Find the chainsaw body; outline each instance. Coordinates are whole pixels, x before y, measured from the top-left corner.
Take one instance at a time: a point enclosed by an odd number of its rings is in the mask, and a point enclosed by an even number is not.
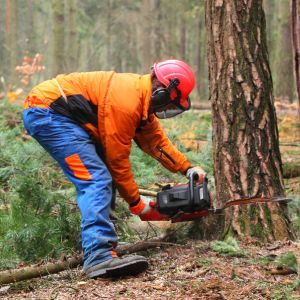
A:
[[[141,216],[141,219],[145,221],[153,221],[170,220],[173,222],[187,221],[197,219],[208,214],[208,211],[211,207],[211,202],[208,189],[208,182],[206,176],[200,183],[198,173],[194,173],[190,175],[188,184],[179,185],[171,187],[170,185],[163,187],[161,191],[157,193],[157,200],[154,206],[156,212],[151,219],[149,217]]]
[[[234,206],[251,204],[274,203],[287,205],[286,204],[292,200],[281,196],[273,197],[246,197],[234,200],[228,201],[221,207],[217,208],[213,208],[207,184],[209,183],[205,176],[200,182],[197,172],[190,175],[188,184],[173,186],[172,188],[170,185],[163,187],[162,191],[158,192],[156,202],[151,205],[155,211],[149,215],[145,214],[140,216],[141,220],[146,221],[167,221],[178,222],[195,220],[206,216],[211,213],[218,214],[223,213],[224,209]]]

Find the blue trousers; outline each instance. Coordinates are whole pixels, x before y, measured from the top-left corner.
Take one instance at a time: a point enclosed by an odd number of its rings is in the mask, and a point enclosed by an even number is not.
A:
[[[77,201],[81,214],[81,230],[82,246],[84,254],[84,269],[112,258],[112,244],[116,243],[118,239],[114,227],[109,218],[109,212],[112,194],[112,178],[106,166],[97,154],[94,144],[89,134],[74,121],[72,119],[56,113],[52,109],[34,108],[29,108],[23,111],[23,119],[24,125],[29,134],[38,141],[43,148],[56,160],[65,174],[71,182],[75,185],[77,193]]]

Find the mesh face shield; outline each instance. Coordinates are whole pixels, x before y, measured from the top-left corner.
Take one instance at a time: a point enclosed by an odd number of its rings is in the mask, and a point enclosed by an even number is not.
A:
[[[191,105],[189,96],[187,99],[187,104],[186,106],[182,106],[179,101],[172,101],[169,103],[156,109],[154,113],[157,118],[161,119],[165,119],[174,117],[190,109]]]

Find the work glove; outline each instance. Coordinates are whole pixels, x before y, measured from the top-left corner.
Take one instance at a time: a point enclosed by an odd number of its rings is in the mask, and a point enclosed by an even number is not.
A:
[[[202,183],[205,176],[206,176],[206,172],[199,166],[194,166],[196,167],[190,167],[186,172],[186,177],[189,179],[192,173],[197,173],[197,174],[199,177],[199,182]]]
[[[133,205],[130,204],[129,208],[132,214],[138,215],[142,221],[152,221],[169,220],[168,216],[162,215],[156,210],[156,202],[151,199],[151,198],[144,196],[140,196],[140,199]]]
[[[132,214],[139,215],[140,217],[140,215],[148,213],[155,206],[155,202],[149,197],[144,196],[140,196],[140,199],[133,205],[131,205],[130,203],[129,208]]]

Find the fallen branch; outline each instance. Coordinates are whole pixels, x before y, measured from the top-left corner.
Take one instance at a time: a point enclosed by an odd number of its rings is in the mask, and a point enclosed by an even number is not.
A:
[[[70,269],[75,268],[82,264],[82,256],[80,255],[75,257],[70,258],[63,262],[49,263],[43,265],[27,267],[23,268],[4,271],[0,272],[0,284],[7,284],[21,281],[44,276],[61,272],[62,271]],[[143,251],[161,246],[165,244],[166,236],[159,239],[154,239],[147,241],[141,241],[134,244],[126,245],[117,247],[117,254],[120,256],[127,254]]]
[[[140,196],[141,195],[147,196],[151,196],[156,197],[157,196],[157,192],[143,189],[139,189]]]
[[[271,269],[270,273],[273,275],[284,275],[297,274],[297,271],[294,270],[290,268],[286,267],[278,267],[274,269]]]
[[[52,263],[48,263],[44,265],[27,267],[19,269],[14,269],[0,272],[0,284],[5,284],[17,282],[30,279],[50,275],[48,274],[53,274],[61,272],[61,271],[74,268],[81,264],[82,260],[82,256],[77,256],[79,257],[74,257],[70,258],[63,262]]]

